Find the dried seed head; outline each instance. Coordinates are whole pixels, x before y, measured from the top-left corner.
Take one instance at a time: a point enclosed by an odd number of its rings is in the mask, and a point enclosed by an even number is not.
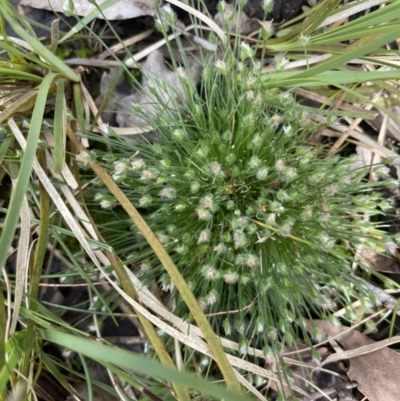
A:
[[[214,210],[214,204],[213,197],[209,195],[205,195],[200,201],[201,206],[206,209],[208,209],[212,211]]]
[[[211,265],[204,265],[201,270],[201,272],[204,278],[209,281],[219,278],[219,274],[215,267]]]
[[[265,180],[268,176],[269,171],[268,167],[262,167],[258,169],[256,173],[256,177],[260,180]]]
[[[256,156],[252,156],[248,164],[251,169],[255,169],[259,167],[261,164],[261,160]]]
[[[248,254],[247,256],[246,254],[246,266],[252,268],[253,268],[259,264],[259,260],[256,256],[252,254]]]
[[[190,184],[190,190],[193,194],[197,193],[200,188],[200,184],[197,182],[195,181]]]
[[[245,247],[247,243],[247,239],[246,236],[242,231],[238,230],[234,233],[233,237],[233,241],[236,249]]]
[[[81,163],[86,167],[90,162],[91,160],[91,158],[88,152],[81,152],[76,156],[76,160]]]
[[[163,188],[160,192],[160,196],[167,199],[171,200],[176,198],[176,189],[170,186]]]
[[[223,275],[223,276],[225,283],[230,284],[236,283],[238,281],[239,277],[239,276],[236,272],[228,271],[228,272]]]
[[[143,170],[141,174],[141,180],[151,180],[155,178],[155,175],[149,170]]]
[[[148,207],[152,202],[152,197],[149,195],[145,195],[139,199],[139,204],[138,202],[139,207]]]
[[[254,92],[250,90],[246,92],[246,98],[248,101],[252,101],[254,97]]]
[[[224,244],[220,243],[214,246],[214,250],[217,254],[221,254],[225,252],[226,252],[226,246]]]
[[[215,161],[210,163],[209,169],[211,173],[212,174],[217,177],[223,176],[224,174],[222,170],[222,166],[217,162]]]
[[[100,201],[100,205],[102,208],[107,209],[112,208],[115,204],[116,203],[109,199],[104,199]]]
[[[219,59],[215,64],[217,71],[223,75],[226,75],[227,71],[226,65],[224,61]]]
[[[144,160],[141,158],[137,159],[134,159],[131,163],[132,170],[136,171],[137,170],[144,168],[145,164]]]
[[[282,159],[278,159],[275,163],[275,167],[278,172],[282,172],[284,170],[285,166],[285,164],[283,160]]]
[[[209,210],[204,209],[200,208],[198,210],[197,208],[197,213],[199,220],[207,221],[211,219],[212,215]]]
[[[209,292],[206,297],[206,301],[207,305],[213,305],[217,302],[218,296],[218,295],[217,291],[213,290]]]
[[[199,235],[198,243],[207,243],[209,242],[211,237],[211,233],[209,229],[204,229],[206,230],[202,230]]]

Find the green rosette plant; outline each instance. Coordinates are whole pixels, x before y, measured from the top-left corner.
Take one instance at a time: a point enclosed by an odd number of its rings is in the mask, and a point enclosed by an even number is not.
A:
[[[113,153],[98,153],[98,157],[134,205],[141,210],[150,226],[168,251],[219,334],[239,341],[239,353],[245,353],[252,339],[268,353],[296,340],[309,317],[323,316],[335,321],[330,312],[357,299],[367,304],[374,302],[373,298],[351,272],[351,263],[361,246],[381,252],[393,248],[393,242],[380,228],[377,216],[390,207],[375,190],[378,185],[398,185],[392,181],[372,183],[364,179],[366,169],[351,169],[354,158],[328,155],[324,148],[309,145],[306,140],[319,126],[311,121],[307,112],[289,92],[265,91],[260,84],[260,66],[254,61],[251,49],[242,43],[238,62],[232,53],[226,53],[223,59],[209,59],[204,69],[200,91],[188,77],[189,73],[180,68],[179,75],[186,98],[186,105],[167,102],[160,97],[160,113],[149,118],[139,105],[132,105],[132,111],[148,122],[159,136],[160,142],[137,140],[118,146]],[[146,285],[157,280],[162,289],[170,292],[170,306],[178,316],[189,318],[186,306],[181,300],[163,267],[137,229],[131,226],[133,235],[121,236],[114,246],[122,251]],[[98,190],[95,199],[105,208],[111,208],[116,202],[108,192]],[[382,176],[387,175],[381,168],[375,170]],[[159,85],[169,85],[160,78]]]

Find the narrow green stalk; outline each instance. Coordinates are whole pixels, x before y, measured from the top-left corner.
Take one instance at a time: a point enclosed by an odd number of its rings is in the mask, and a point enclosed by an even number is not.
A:
[[[0,290],[0,371],[4,368],[5,364],[6,356],[6,351],[5,340],[7,324],[7,312],[4,298],[3,289],[2,287]]]
[[[67,110],[64,90],[65,84],[65,79],[62,78],[57,81],[57,89],[55,105],[54,118],[54,127],[53,131],[54,143],[54,169],[56,173],[60,174],[64,163],[65,157],[66,122],[67,124],[66,111]]]

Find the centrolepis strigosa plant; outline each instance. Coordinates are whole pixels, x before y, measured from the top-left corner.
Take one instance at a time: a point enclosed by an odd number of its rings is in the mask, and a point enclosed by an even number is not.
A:
[[[132,111],[147,122],[159,136],[160,142],[137,140],[115,149],[115,153],[101,155],[113,177],[135,206],[142,211],[151,227],[170,254],[210,319],[218,334],[239,340],[239,353],[245,353],[252,339],[264,348],[265,353],[295,341],[309,317],[322,316],[335,320],[329,314],[339,306],[348,305],[354,297],[370,305],[373,298],[351,272],[351,264],[361,247],[384,252],[393,248],[391,240],[379,227],[378,216],[390,207],[375,190],[380,185],[398,185],[390,180],[379,183],[372,183],[364,179],[367,170],[351,170],[353,158],[328,155],[324,148],[312,146],[306,141],[318,126],[289,92],[265,91],[260,84],[261,67],[254,60],[252,49],[247,44],[240,44],[236,50],[205,60],[200,89],[189,79],[191,73],[181,68],[177,72],[185,94],[183,104],[171,96],[167,104],[160,96],[158,116],[150,116],[138,105],[132,105]],[[132,227],[132,236],[119,239],[115,249],[123,249],[144,282],[149,284],[155,279],[163,290],[170,291],[171,306],[177,315],[187,317],[187,310],[162,266],[136,228]],[[106,191],[98,190],[96,198],[104,208],[113,206],[116,202]],[[160,76],[157,84],[169,86]],[[386,175],[380,167],[377,174]]]

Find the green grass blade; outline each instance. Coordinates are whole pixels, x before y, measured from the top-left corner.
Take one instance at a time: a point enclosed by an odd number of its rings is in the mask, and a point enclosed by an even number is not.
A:
[[[47,99],[47,94],[51,84],[57,75],[54,73],[49,73],[43,80],[39,88],[37,99],[33,112],[27,140],[27,145],[25,153],[23,157],[17,183],[11,196],[10,205],[4,224],[3,230],[0,239],[0,270],[4,267],[11,244],[13,240],[16,227],[19,218],[19,214],[23,199],[27,189],[31,173],[34,160],[36,155],[36,151],[42,124],[43,115]]]
[[[13,137],[11,136],[7,136],[3,141],[0,147],[0,168],[2,164],[5,156],[9,148],[13,141]]]
[[[180,372],[160,364],[149,359],[131,352],[108,346],[100,343],[57,331],[40,329],[40,333],[44,340],[50,341],[80,353],[100,362],[105,361],[118,367],[131,370],[154,377],[183,385],[189,388],[195,389],[208,394],[217,399],[223,399],[231,401],[245,401],[249,399],[242,395],[231,391],[226,390],[222,387],[200,379],[191,374],[182,371]]]
[[[394,80],[400,79],[400,70],[393,70],[389,71],[377,71],[373,72],[367,71],[327,71],[318,75],[305,78],[301,77],[299,79],[299,74],[291,72],[275,73],[264,77],[264,82],[263,86],[266,88],[293,87],[298,87],[300,86],[309,87],[325,85],[334,85],[332,86],[343,85],[353,83],[361,83],[369,81]]]
[[[7,365],[6,364],[6,344],[5,344],[7,325],[7,314],[4,297],[3,291],[4,290],[0,291],[0,371],[4,369]]]
[[[0,394],[4,394],[6,390],[9,383],[10,377],[12,375],[17,364],[20,360],[22,355],[22,351],[21,344],[24,337],[24,333],[17,333],[8,340],[6,344],[6,351],[8,355],[7,362],[0,371]]]
[[[64,90],[65,83],[65,79],[62,78],[57,81],[57,90],[55,103],[54,120],[53,128],[54,142],[54,169],[57,174],[60,174],[64,163],[65,157],[65,150],[66,128],[67,121],[66,112],[66,104]]]
[[[43,78],[17,69],[4,67],[0,67],[0,75],[10,77],[8,78],[14,77],[21,81],[24,80],[30,82],[41,82]]]
[[[352,32],[342,33],[344,32],[338,32],[335,36],[326,35],[322,35],[318,38],[313,38],[312,41],[313,45],[324,45],[328,44],[341,42],[358,39],[361,39],[367,36],[370,37],[380,35],[385,33],[389,30],[394,28],[398,28],[398,22],[391,23],[387,23],[383,25],[372,27],[369,28],[367,34],[365,31],[359,30]]]
[[[79,83],[75,83],[74,85],[73,83],[73,94],[75,113],[76,118],[78,122],[78,129],[81,133],[84,132],[85,128],[84,108],[82,102],[82,95],[80,85]]]

